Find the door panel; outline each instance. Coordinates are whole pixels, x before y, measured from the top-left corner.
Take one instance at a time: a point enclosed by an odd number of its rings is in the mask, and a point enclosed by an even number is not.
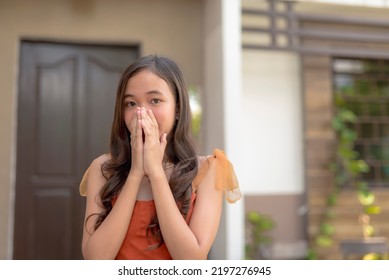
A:
[[[109,137],[113,114],[117,83],[123,70],[138,57],[139,51],[138,47],[109,46],[101,46],[31,42],[23,41],[21,47],[18,111],[17,162],[14,239],[14,259],[81,259],[81,244],[85,199],[79,196],[78,185],[84,172],[92,160],[102,153],[108,152]]]
[[[101,129],[101,127],[110,128],[112,123],[112,118],[115,104],[115,100],[105,93],[110,91],[110,84],[102,84],[98,82],[105,78],[111,80],[119,80],[120,77],[118,69],[113,69],[108,65],[103,62],[89,59],[87,65],[87,69],[89,74],[86,80],[88,89],[87,104],[86,108],[88,113],[87,116],[88,120],[87,135],[87,153],[90,158],[96,157],[95,151],[102,151],[109,144],[109,135],[107,135],[106,131]],[[95,138],[100,139],[99,141],[95,141]]]
[[[68,188],[58,188],[43,187],[41,188],[36,188],[34,196],[33,215],[31,221],[34,221],[32,225],[33,229],[32,231],[33,235],[31,239],[32,245],[34,248],[34,253],[33,257],[36,259],[56,259],[62,256],[72,256],[71,248],[72,248],[72,218],[70,209],[72,208],[72,191]]]
[[[51,65],[43,65],[37,69],[37,76],[38,82],[37,89],[36,112],[36,125],[37,129],[35,142],[36,146],[34,150],[36,162],[36,175],[46,176],[44,175],[67,176],[72,175],[72,164],[74,161],[75,142],[73,130],[73,125],[75,118],[75,113],[73,108],[75,91],[72,89],[75,82],[73,75],[76,69],[76,58],[63,60]]]

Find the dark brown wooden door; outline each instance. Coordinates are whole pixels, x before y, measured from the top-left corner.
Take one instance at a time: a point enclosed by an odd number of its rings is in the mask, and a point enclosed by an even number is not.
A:
[[[124,68],[138,57],[139,53],[138,47],[79,45],[23,41],[21,45],[20,74],[18,103],[17,158],[14,239],[14,259],[82,259],[81,249],[82,226],[86,199],[79,196],[78,185],[83,173],[93,159],[99,155],[108,151],[109,137],[113,114],[117,83]]]

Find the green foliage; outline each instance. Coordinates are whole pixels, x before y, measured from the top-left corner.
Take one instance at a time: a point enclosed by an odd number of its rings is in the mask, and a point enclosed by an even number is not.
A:
[[[363,208],[363,212],[366,214],[371,215],[380,214],[381,212],[381,207],[376,205],[369,205],[371,206],[367,206]]]
[[[327,198],[327,206],[332,206],[336,205],[338,197],[337,193],[333,192],[335,193],[331,193]]]
[[[366,206],[370,206],[374,203],[375,197],[376,196],[372,193],[368,191],[362,190],[358,190],[357,194],[358,198],[359,201],[361,205]]]
[[[248,244],[246,244],[246,259],[255,259],[261,253],[258,250],[260,244],[268,244],[273,240],[265,234],[271,230],[275,227],[275,223],[273,219],[260,213],[255,211],[250,211],[252,212],[247,213],[246,217],[248,224],[248,231],[251,235],[250,238],[251,242]]]
[[[349,161],[345,161],[345,166],[350,173],[355,176],[357,176],[362,173],[366,173],[369,171],[369,167],[364,160],[351,160]]]
[[[324,223],[322,223],[320,227],[320,233],[326,236],[332,236],[334,234],[335,230],[335,229],[330,223],[326,222]]]
[[[374,205],[375,198],[374,194],[370,192],[368,184],[361,179],[361,174],[369,172],[369,167],[366,162],[359,158],[359,154],[354,147],[354,143],[358,136],[354,128],[357,118],[356,114],[346,106],[349,106],[344,98],[345,95],[350,95],[355,94],[351,91],[347,90],[343,90],[335,95],[336,114],[332,121],[332,126],[336,133],[338,138],[337,155],[336,161],[332,163],[329,167],[335,176],[335,183],[332,191],[327,197],[325,214],[324,214],[316,237],[314,240],[316,244],[321,247],[330,247],[333,243],[332,237],[337,229],[330,223],[334,216],[332,209],[337,203],[340,188],[346,185],[354,185],[357,190],[357,196],[362,208],[362,228],[364,237],[369,237],[374,235],[374,229],[370,224],[369,219],[369,215],[374,214],[378,214],[381,210],[379,206]],[[313,249],[307,255],[308,260],[317,257]],[[360,94],[368,85],[360,83]]]
[[[192,114],[192,132],[194,136],[195,137],[199,137],[201,128],[202,115],[200,114],[202,113]]]
[[[196,86],[192,85],[189,85],[188,90],[188,94],[189,96],[192,115],[192,121],[191,125],[192,131],[193,136],[197,139],[200,137],[202,118],[201,103],[199,90]]]
[[[333,241],[331,237],[323,234],[321,234],[317,236],[315,240],[316,244],[322,247],[330,247],[332,245]]]
[[[317,254],[312,248],[310,248],[307,250],[306,259],[309,260],[316,260],[318,259]]]

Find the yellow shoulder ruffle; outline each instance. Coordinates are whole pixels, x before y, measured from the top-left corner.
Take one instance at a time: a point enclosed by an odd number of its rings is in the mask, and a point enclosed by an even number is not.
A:
[[[108,154],[104,154],[97,158],[89,165],[89,166],[85,172],[79,186],[79,192],[81,196],[87,196],[87,189],[88,177],[91,169],[93,168],[97,168],[98,167],[93,167],[94,165],[98,165],[100,169],[102,167],[100,166],[110,158],[110,155]]]
[[[214,179],[215,188],[224,191],[226,200],[230,203],[233,203],[240,199],[242,195],[239,188],[239,184],[232,164],[227,158],[225,154],[222,150],[216,149],[211,157],[207,158],[206,162],[202,164],[197,175],[192,183],[193,191],[196,191],[198,187],[206,176],[207,176],[211,173]]]

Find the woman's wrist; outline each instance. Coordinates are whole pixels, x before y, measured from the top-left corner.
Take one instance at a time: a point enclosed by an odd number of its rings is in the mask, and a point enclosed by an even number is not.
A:
[[[155,181],[163,179],[166,179],[166,175],[164,170],[162,166],[159,168],[157,168],[148,174],[148,179],[149,177],[150,181],[154,180]]]
[[[137,181],[141,182],[143,178],[145,175],[143,171],[139,170],[137,170],[131,169],[128,175],[127,180],[127,181],[131,180],[133,181]]]

